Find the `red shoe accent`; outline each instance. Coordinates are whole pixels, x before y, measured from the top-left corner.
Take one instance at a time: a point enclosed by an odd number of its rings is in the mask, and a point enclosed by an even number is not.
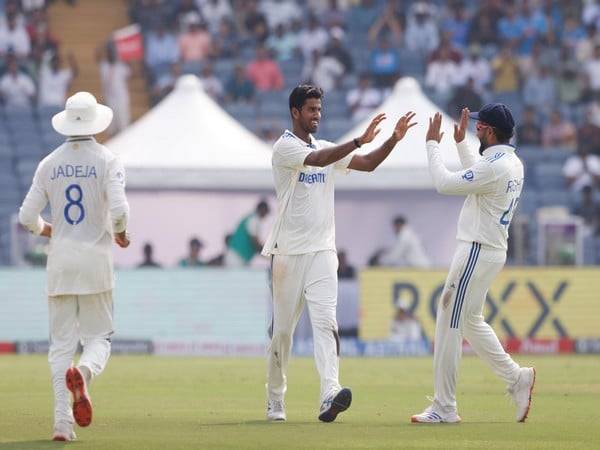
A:
[[[533,379],[532,384],[529,391],[529,395],[528,404],[527,408],[523,417],[519,422],[525,422],[528,416],[531,407],[532,399],[532,395],[536,379],[536,372],[535,368],[532,367],[533,371]]]
[[[74,367],[68,369],[66,373],[66,382],[67,388],[71,391],[73,398],[73,404],[72,408],[75,421],[80,427],[88,427],[92,421],[92,405],[86,387],[84,377],[78,368]]]
[[[54,436],[52,440],[55,441],[67,441],[66,437],[65,437],[61,435],[58,435]]]

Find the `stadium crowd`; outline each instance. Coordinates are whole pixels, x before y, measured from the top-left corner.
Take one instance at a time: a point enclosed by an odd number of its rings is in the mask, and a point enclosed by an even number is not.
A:
[[[584,217],[589,236],[599,235],[598,188],[600,180],[600,8],[598,1],[536,0],[454,0],[444,1],[354,0],[128,0],[130,22],[141,25],[144,45],[144,74],[152,104],[169,93],[179,75],[192,72],[200,77],[206,91],[247,127],[268,142],[273,142],[287,122],[287,95],[290,88],[305,80],[324,87],[327,115],[320,132],[324,138],[335,139],[348,130],[348,123],[362,120],[386,98],[398,78],[407,75],[417,78],[430,98],[454,116],[465,105],[474,111],[489,100],[509,104],[517,119],[516,141],[527,165],[527,192],[520,209],[532,215],[539,206],[560,205]],[[33,162],[59,142],[47,123],[52,112],[63,104],[70,84],[78,71],[76,59],[63,53],[48,24],[46,0],[0,0],[0,94],[4,124],[0,125],[0,159],[5,182],[19,187],[0,198],[0,228],[5,229],[9,211],[31,178]],[[126,86],[129,70],[123,65],[119,105],[111,105],[119,118],[114,125],[121,130],[130,120]],[[120,65],[113,51],[99,54],[100,71]],[[591,261],[600,260],[600,242],[594,241]],[[6,249],[6,233],[0,233],[0,247]]]

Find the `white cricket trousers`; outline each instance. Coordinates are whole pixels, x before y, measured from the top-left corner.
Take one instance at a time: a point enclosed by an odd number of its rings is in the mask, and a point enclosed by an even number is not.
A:
[[[93,376],[100,374],[104,369],[110,355],[111,347],[110,337],[113,332],[113,304],[112,290],[97,294],[87,295],[69,295],[49,297],[49,324],[50,334],[49,361],[55,398],[55,422],[62,421],[73,423],[73,418],[70,401],[70,393],[66,387],[65,374],[67,370],[72,364],[77,348],[78,342],[81,342],[83,349],[78,365],[87,367]]]
[[[340,389],[339,378],[339,341],[336,317],[337,295],[337,254],[333,251],[321,251],[300,255],[274,255],[272,263],[273,311],[272,336],[268,349],[267,394],[270,400],[282,400],[287,388],[286,374],[292,345],[293,334],[306,302],[308,306],[313,332],[315,362],[321,380],[320,395],[321,402],[333,392]]]
[[[455,394],[458,365],[461,357],[463,337],[467,340],[478,356],[488,364],[496,375],[502,379],[509,387],[518,380],[519,367],[504,350],[492,328],[485,322],[482,314],[487,293],[492,282],[505,264],[507,252],[471,242],[459,241],[437,310],[437,314],[434,347],[434,404],[447,413],[457,411],[457,406]]]

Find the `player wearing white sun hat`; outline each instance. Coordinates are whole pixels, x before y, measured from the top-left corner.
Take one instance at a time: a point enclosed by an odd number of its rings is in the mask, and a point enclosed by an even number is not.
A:
[[[52,125],[57,132],[68,137],[66,141],[41,161],[35,173],[32,184],[20,208],[19,221],[32,233],[50,238],[47,268],[47,285],[50,337],[49,360],[55,399],[53,440],[74,440],[73,422],[87,427],[92,421],[92,406],[87,387],[92,378],[103,371],[110,355],[113,318],[112,290],[114,285],[112,251],[112,239],[121,247],[128,247],[129,240],[126,230],[130,210],[125,195],[125,172],[117,156],[95,141],[92,136],[102,132],[110,125],[113,115],[111,109],[98,103],[92,93],[78,92],[67,100],[65,110],[52,118]],[[84,348],[77,366],[71,367],[79,341]],[[52,222],[47,222],[39,215],[49,202]],[[72,393],[73,403],[69,403],[69,389]]]

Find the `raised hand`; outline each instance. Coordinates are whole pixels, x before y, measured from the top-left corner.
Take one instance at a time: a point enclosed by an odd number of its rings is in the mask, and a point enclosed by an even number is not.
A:
[[[417,122],[411,122],[414,117],[415,117],[416,113],[410,111],[400,118],[397,123],[394,130],[393,135],[394,138],[399,141],[404,137],[409,129],[417,124]]]
[[[130,242],[129,234],[125,231],[120,233],[115,233],[114,237],[115,241],[115,243],[121,247],[122,248],[126,248],[129,246]]]
[[[361,145],[372,142],[377,135],[378,135],[381,130],[378,126],[382,121],[386,119],[385,113],[380,113],[373,119],[369,125],[364,133],[358,139]]]
[[[440,132],[441,127],[442,115],[438,111],[434,116],[429,118],[429,127],[426,136],[426,141],[434,140],[440,142],[444,134],[443,132]]]
[[[470,112],[468,108],[462,108],[460,120],[458,124],[454,124],[454,138],[456,143],[460,143],[464,140],[468,123],[469,116],[469,112]]]

